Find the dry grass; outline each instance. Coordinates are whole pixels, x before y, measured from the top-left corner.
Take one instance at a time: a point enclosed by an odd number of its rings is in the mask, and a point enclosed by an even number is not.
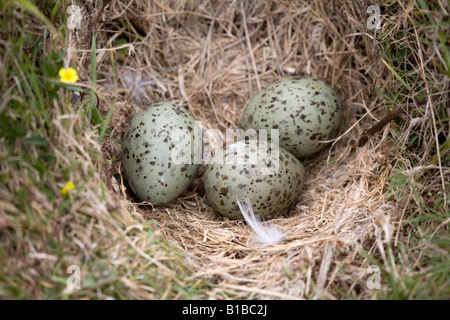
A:
[[[288,216],[274,221],[289,235],[283,244],[265,249],[250,249],[245,245],[251,231],[244,223],[225,220],[211,210],[199,187],[186,193],[177,202],[160,209],[139,208],[146,219],[154,220],[158,229],[190,257],[198,269],[195,276],[217,284],[220,289],[239,297],[264,298],[299,298],[299,280],[306,282],[305,297],[319,296],[333,299],[333,287],[338,286],[354,298],[370,298],[376,295],[365,287],[369,262],[359,254],[362,248],[386,261],[385,250],[386,242],[403,241],[401,220],[407,205],[407,193],[395,203],[385,196],[389,179],[404,156],[400,151],[405,148],[410,133],[415,127],[386,128],[363,147],[357,148],[354,143],[362,133],[361,119],[367,119],[366,124],[374,123],[386,114],[385,101],[373,91],[374,86],[385,93],[395,80],[380,59],[379,47],[370,34],[364,36],[367,3],[339,4],[303,3],[299,5],[284,3],[231,1],[218,3],[177,1],[165,3],[123,5],[115,2],[109,10],[122,13],[128,25],[136,27],[145,38],[133,43],[135,52],[126,58],[117,73],[127,93],[116,98],[145,104],[168,99],[183,103],[206,128],[234,128],[247,101],[261,88],[281,77],[293,74],[309,75],[323,79],[336,89],[344,102],[348,129],[334,145],[329,154],[325,152],[314,158],[304,160],[308,174],[304,192]],[[383,23],[387,38],[403,27],[407,17],[385,15]],[[402,100],[401,105],[413,104],[416,125],[433,116],[426,108],[426,102],[410,102]],[[430,149],[435,146],[432,132],[441,129],[428,122],[419,129],[426,140],[421,142],[421,148]],[[397,41],[399,46],[411,46],[419,59],[424,53],[411,32]],[[448,184],[449,176],[445,169],[433,171],[438,189],[443,190],[439,177]],[[441,104],[449,103],[443,94],[435,101],[429,100],[433,111]],[[131,26],[128,30],[120,29],[123,36],[136,40],[136,33]],[[113,122],[118,141],[125,121]],[[448,91],[448,78],[440,76],[436,81],[444,86],[442,91]],[[130,86],[128,78],[136,79],[138,85]],[[146,80],[152,84],[140,87],[138,82]],[[118,158],[117,144],[110,152]],[[112,72],[105,60],[105,75]],[[393,143],[389,136],[398,137],[398,144]],[[409,71],[420,76],[420,63],[418,69]],[[286,274],[286,267],[293,277]]]
[[[448,262],[448,245],[431,241],[435,235],[444,240],[448,229],[448,189],[450,179],[448,150],[450,85],[445,52],[450,40],[439,41],[438,30],[448,31],[448,23],[434,28],[426,26],[441,23],[450,10],[444,0],[425,10],[420,3],[382,5],[382,25],[376,34],[366,28],[368,2],[262,1],[131,1],[127,3],[112,0],[105,8],[97,25],[97,48],[114,48],[97,52],[97,91],[100,111],[106,116],[115,100],[110,123],[101,147],[108,164],[108,171],[92,154],[99,151],[95,134],[76,141],[66,132],[88,129],[89,125],[75,117],[63,120],[54,119],[57,158],[67,166],[74,162],[84,163],[86,184],[69,211],[67,227],[85,245],[104,240],[102,256],[112,264],[125,265],[130,278],[119,281],[130,289],[124,294],[126,298],[177,298],[181,295],[152,294],[153,289],[131,280],[150,263],[180,287],[201,279],[201,292],[187,297],[270,299],[414,298],[419,290],[407,281],[427,282],[427,271],[435,266],[430,256],[441,256]],[[257,91],[279,78],[292,75],[308,75],[322,79],[335,89],[343,101],[347,125],[329,150],[302,161],[308,171],[304,191],[290,212],[273,220],[288,236],[281,244],[264,248],[248,248],[247,241],[253,232],[245,223],[226,219],[214,212],[205,198],[200,174],[188,191],[170,204],[156,208],[136,202],[120,175],[120,140],[132,116],[151,102],[169,100],[184,104],[205,128],[237,128],[237,122],[247,102]],[[74,57],[84,83],[89,84],[90,54],[83,31],[90,30],[86,23],[84,29],[73,36]],[[403,117],[389,123],[359,147],[356,143],[363,133],[392,110],[404,107]],[[141,224],[150,221],[158,239],[166,239],[186,255],[184,260],[168,253],[165,242],[152,244]],[[375,264],[381,268],[382,290],[369,290],[366,285],[368,267]],[[91,21],[99,5],[83,9],[87,21]],[[189,276],[173,279],[176,268],[189,268]],[[112,182],[109,190],[104,183],[109,176]],[[417,225],[412,221],[424,218],[425,224]],[[445,273],[442,290],[449,284]],[[440,218],[427,220],[431,214]]]

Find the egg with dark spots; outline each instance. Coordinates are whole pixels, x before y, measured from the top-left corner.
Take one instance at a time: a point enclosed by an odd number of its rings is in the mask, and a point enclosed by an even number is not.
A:
[[[328,145],[323,142],[336,138],[343,121],[341,102],[333,89],[320,80],[307,77],[288,77],[273,83],[254,96],[248,104],[239,121],[239,125],[244,129],[266,129],[269,139],[274,138],[272,129],[278,129],[279,146],[290,152],[298,158],[309,156],[318,152]]]
[[[125,133],[122,144],[122,154],[121,159],[123,167],[124,175],[131,189],[138,199],[156,204],[166,203],[178,197],[189,185],[195,176],[201,161],[195,161],[195,152],[200,152],[197,147],[201,147],[201,143],[194,143],[196,134],[202,130],[195,130],[195,120],[188,110],[180,106],[167,102],[153,104],[140,112],[133,118]]]
[[[242,200],[248,197],[255,213],[262,217],[270,217],[287,211],[299,196],[304,182],[304,168],[300,161],[290,153],[270,143],[256,140],[248,140],[234,143],[216,153],[207,166],[204,176],[204,186],[207,198],[212,207],[223,216],[233,219],[244,219],[235,198]]]

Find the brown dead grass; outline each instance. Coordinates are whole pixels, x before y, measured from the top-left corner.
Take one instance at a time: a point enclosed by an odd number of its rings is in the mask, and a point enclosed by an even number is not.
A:
[[[121,37],[129,43],[128,52],[113,50],[118,80],[118,90],[114,86],[110,51],[98,55],[100,95],[104,97],[99,107],[106,113],[111,105],[105,101],[117,100],[110,127],[111,133],[102,147],[109,159],[114,159],[111,168],[116,195],[126,198],[145,220],[152,220],[161,234],[183,251],[195,270],[192,276],[215,284],[205,293],[212,298],[339,298],[336,287],[352,298],[368,299],[376,297],[377,291],[366,288],[367,268],[371,264],[361,253],[362,249],[387,264],[386,243],[408,241],[408,231],[402,227],[401,220],[416,214],[421,209],[409,188],[400,198],[390,201],[386,195],[391,178],[401,161],[406,164],[405,173],[411,174],[413,184],[421,195],[429,187],[441,194],[450,177],[446,164],[432,163],[432,150],[436,149],[436,135],[444,126],[434,120],[442,105],[448,104],[448,98],[441,94],[418,101],[402,93],[399,98],[400,105],[411,107],[412,123],[388,125],[375,135],[363,147],[357,147],[356,142],[363,132],[383,117],[391,106],[374,89],[394,94],[405,91],[381,60],[382,40],[373,39],[374,32],[366,30],[367,8],[372,3],[363,1],[347,2],[236,1],[148,1],[112,2],[106,8],[98,25],[115,33],[98,33],[99,48],[113,48]],[[120,179],[120,139],[131,117],[148,104],[166,99],[181,103],[207,128],[237,128],[237,121],[247,102],[257,91],[279,78],[291,75],[308,75],[322,79],[336,89],[343,102],[347,124],[331,148],[314,157],[302,160],[308,173],[304,191],[288,215],[273,220],[287,235],[287,239],[279,245],[263,248],[249,248],[246,243],[253,232],[244,222],[226,220],[214,212],[207,202],[201,187],[201,177],[177,200],[163,207],[155,208],[137,203]],[[413,90],[424,93],[437,92],[423,79],[424,69],[434,75],[433,84],[440,86],[439,92],[449,92],[449,81],[432,65],[431,60],[442,61],[437,51],[425,52],[416,37],[417,27],[408,23],[414,6],[403,7],[400,3],[397,15],[384,14],[381,33],[392,40],[394,46],[412,48],[417,64],[405,74],[419,76]],[[421,136],[418,146],[411,152],[415,166],[405,153],[412,131]],[[434,166],[419,183],[413,167]],[[89,70],[87,54],[77,62]],[[397,33],[404,29],[408,30],[401,38]]]

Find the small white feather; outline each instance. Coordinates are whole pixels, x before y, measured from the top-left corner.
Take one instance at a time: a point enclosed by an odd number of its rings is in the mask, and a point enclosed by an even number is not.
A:
[[[277,226],[273,225],[263,224],[259,216],[253,211],[252,206],[248,197],[246,197],[244,202],[241,202],[236,196],[236,200],[244,218],[256,234],[251,237],[248,242],[248,246],[267,246],[281,243],[281,242],[285,237],[285,235]]]

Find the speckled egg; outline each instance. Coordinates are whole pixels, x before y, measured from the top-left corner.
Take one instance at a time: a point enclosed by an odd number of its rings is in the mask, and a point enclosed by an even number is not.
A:
[[[178,197],[188,186],[195,176],[199,165],[194,163],[194,135],[195,121],[191,114],[184,108],[168,102],[153,104],[140,112],[133,118],[124,136],[122,147],[122,162],[125,176],[131,189],[140,200],[158,204],[165,203]]]
[[[343,121],[343,115],[339,98],[330,87],[320,80],[307,77],[288,77],[273,83],[256,95],[248,104],[239,121],[239,125],[244,129],[267,129],[269,138],[271,135],[271,129],[279,129],[279,145],[299,158],[311,155],[325,148],[327,144],[319,141],[325,141],[335,138]]]
[[[215,155],[208,164],[204,176],[204,185],[208,201],[215,210],[224,216],[234,219],[244,219],[235,198],[242,200],[248,197],[255,213],[262,217],[269,217],[286,211],[298,197],[302,189],[304,178],[304,167],[292,154],[270,143],[254,140],[244,141],[244,140],[227,146]]]

